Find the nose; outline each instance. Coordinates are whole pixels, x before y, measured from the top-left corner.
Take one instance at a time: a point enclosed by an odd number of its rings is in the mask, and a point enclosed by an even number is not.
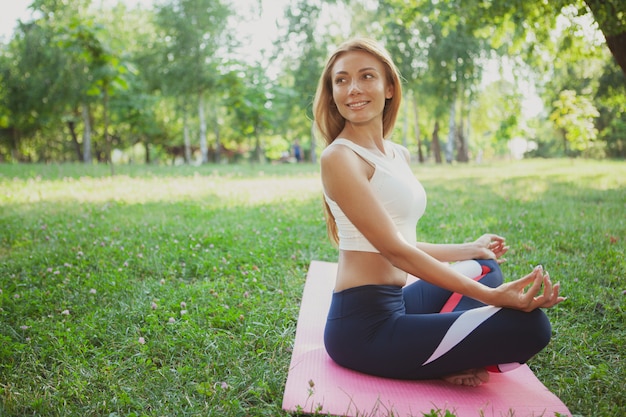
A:
[[[352,94],[357,94],[361,92],[361,90],[359,82],[357,79],[353,79],[350,84],[349,87],[349,94],[354,95]]]

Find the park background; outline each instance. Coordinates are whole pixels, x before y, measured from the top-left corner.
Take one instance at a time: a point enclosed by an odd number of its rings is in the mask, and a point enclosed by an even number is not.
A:
[[[325,236],[317,158],[323,146],[312,132],[311,101],[328,51],[349,35],[367,35],[383,41],[397,62],[404,77],[405,99],[392,140],[405,144],[413,156],[413,169],[429,194],[429,206],[417,232],[423,240],[443,242],[465,241],[488,231],[504,234],[512,246],[504,271],[510,278],[527,273],[531,265],[542,264],[561,285],[569,300],[548,312],[554,327],[552,344],[529,363],[535,374],[579,416],[612,416],[624,413],[625,284],[626,106],[624,67],[625,5],[618,1],[274,1],[159,0],[148,2],[36,0],[0,46],[0,415],[160,416],[165,415],[275,416],[284,414],[280,408],[304,278],[310,260],[336,261],[336,251]],[[305,152],[305,162],[295,163],[292,145],[298,140]],[[435,417],[454,410],[430,410]]]
[[[416,161],[463,162],[514,156],[622,158],[626,156],[625,7],[620,1],[440,1],[354,0],[312,1],[200,0],[115,2],[111,0],[91,1],[35,0],[0,45],[0,161],[11,162],[193,163],[288,160],[293,144],[298,140],[310,161],[315,161],[321,146],[312,131],[311,103],[322,66],[331,49],[349,36],[363,35],[379,39],[390,50],[403,76],[405,100],[393,138],[409,147]]]

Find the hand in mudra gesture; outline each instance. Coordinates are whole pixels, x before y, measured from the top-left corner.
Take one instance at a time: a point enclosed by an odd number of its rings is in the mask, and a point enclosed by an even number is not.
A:
[[[515,281],[505,283],[494,289],[496,294],[494,305],[502,307],[507,307],[529,312],[538,308],[550,308],[567,299],[559,295],[560,283],[553,284],[550,279],[549,274],[544,270],[542,266],[537,266],[531,273]]]
[[[506,245],[505,238],[494,234],[485,234],[474,241],[474,245],[476,245],[479,252],[478,259],[493,259],[501,264],[507,260],[501,257],[508,251],[509,247]]]

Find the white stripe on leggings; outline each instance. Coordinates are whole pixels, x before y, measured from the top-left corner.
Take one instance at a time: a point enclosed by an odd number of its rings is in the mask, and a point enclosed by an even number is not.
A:
[[[466,311],[457,318],[445,335],[437,348],[428,360],[421,365],[423,366],[439,358],[449,351],[458,344],[481,324],[501,309],[500,307],[489,306],[485,306]]]

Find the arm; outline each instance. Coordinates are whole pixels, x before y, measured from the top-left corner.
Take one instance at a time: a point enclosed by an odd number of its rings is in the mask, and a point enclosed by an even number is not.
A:
[[[537,269],[518,281],[493,289],[476,282],[453,270],[422,249],[406,242],[397,231],[393,222],[372,191],[369,184],[372,167],[346,147],[334,147],[326,149],[321,158],[322,180],[325,192],[338,204],[349,219],[392,265],[402,270],[440,287],[465,295],[491,305],[510,307],[527,311],[540,307],[551,307],[564,299],[558,296],[559,284],[552,286],[548,275]],[[436,246],[425,247],[436,252]],[[545,290],[540,295],[542,284]],[[481,242],[488,240],[481,236]]]
[[[443,262],[452,262],[470,259],[494,259],[501,263],[506,260],[501,257],[510,249],[506,246],[504,237],[493,234],[485,234],[473,242],[458,244],[435,244],[424,242],[418,242],[416,246],[433,257]]]

